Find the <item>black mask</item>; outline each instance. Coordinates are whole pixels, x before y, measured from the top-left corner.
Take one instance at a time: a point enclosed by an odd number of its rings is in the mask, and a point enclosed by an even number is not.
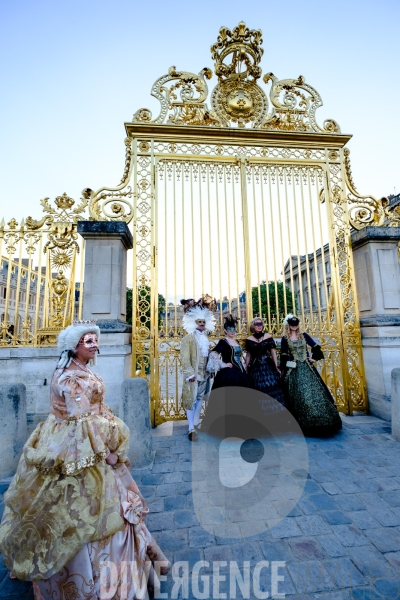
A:
[[[297,317],[293,317],[289,319],[288,320],[288,324],[291,326],[298,326],[299,324],[299,319]]]

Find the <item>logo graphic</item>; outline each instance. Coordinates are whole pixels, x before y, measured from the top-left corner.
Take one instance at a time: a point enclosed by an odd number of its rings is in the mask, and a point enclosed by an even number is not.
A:
[[[290,513],[301,497],[308,474],[308,453],[305,439],[298,424],[289,411],[271,397],[255,390],[236,387],[218,388],[211,393],[197,442],[192,444],[193,500],[195,512],[201,526],[211,533],[225,538],[250,537],[262,533],[276,525]]]

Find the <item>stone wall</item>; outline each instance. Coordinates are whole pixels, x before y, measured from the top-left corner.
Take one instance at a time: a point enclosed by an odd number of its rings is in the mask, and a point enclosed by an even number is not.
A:
[[[48,415],[50,404],[50,382],[58,356],[57,348],[40,348],[22,347],[20,348],[0,348],[0,382],[14,384],[23,383],[26,387],[26,408],[28,415],[28,432],[32,431],[38,422]],[[118,414],[121,397],[121,385],[123,381],[131,376],[131,357],[130,334],[116,333],[102,333],[100,340],[100,354],[93,370],[101,375],[105,382],[107,390],[106,401],[115,413]]]
[[[400,269],[398,244],[400,239],[400,228],[388,227],[373,227],[369,226],[353,234],[352,239],[355,273],[364,359],[370,413],[387,421],[391,421],[391,371],[400,365]]]

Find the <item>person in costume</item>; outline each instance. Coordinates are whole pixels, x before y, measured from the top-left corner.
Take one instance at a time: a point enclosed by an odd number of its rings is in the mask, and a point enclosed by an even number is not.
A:
[[[253,334],[246,339],[246,356],[245,365],[251,386],[255,389],[271,396],[284,406],[285,400],[281,382],[281,373],[278,367],[276,349],[276,345],[271,335],[264,331],[264,325],[261,317],[256,317],[250,324],[250,330]]]
[[[63,330],[58,339],[60,357],[51,381],[50,392],[50,413],[46,420],[38,425],[25,444],[16,473],[4,497],[5,509],[0,527],[0,550],[6,564],[16,578],[33,582],[35,600],[52,600],[63,597],[93,600],[105,597],[115,600],[120,597],[119,585],[123,586],[125,600],[143,599],[154,583],[153,561],[166,561],[162,570],[167,571],[170,566],[143,522],[148,508],[131,474],[128,458],[129,430],[122,420],[114,416],[104,399],[106,390],[102,378],[86,366],[95,362],[99,344],[100,331],[94,321],[79,321]],[[113,563],[113,568],[103,570],[102,564]]]
[[[216,309],[216,302],[210,296],[204,295],[197,303],[194,299],[180,300],[185,309],[182,324],[187,334],[181,341],[180,352],[180,357],[183,375],[182,394],[182,403],[187,415],[188,425],[188,436],[190,441],[197,441],[198,437],[195,428],[200,424],[200,417],[203,401],[206,402],[211,388],[211,375],[206,369],[209,354],[210,344],[207,333],[215,330],[215,319],[212,311]]]
[[[314,366],[315,361],[324,358],[321,348],[309,335],[301,330],[299,319],[294,314],[288,314],[284,320],[283,336],[281,342],[281,369],[283,373],[288,407],[305,434],[315,435],[332,433],[342,428],[341,418],[334,403],[333,397]],[[311,348],[311,357],[307,349],[307,346]]]
[[[225,337],[218,342],[211,352],[208,366],[208,370],[215,374],[212,390],[222,387],[230,386],[251,387],[245,371],[242,348],[236,339],[238,319],[229,314],[224,319],[224,331]]]

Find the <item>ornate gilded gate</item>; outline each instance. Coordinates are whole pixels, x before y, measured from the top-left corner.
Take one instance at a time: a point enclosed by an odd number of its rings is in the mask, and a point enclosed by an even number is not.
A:
[[[203,69],[198,75],[173,68],[155,82],[151,94],[161,102],[161,112],[154,120],[149,109],[138,109],[131,123],[126,123],[126,168],[119,186],[91,193],[90,218],[133,221],[135,240],[133,256],[133,374],[149,377],[154,422],[184,417],[180,402],[179,346],[182,336],[180,299],[208,293],[217,299],[220,336],[224,314],[231,312],[239,317],[241,339],[248,335],[248,324],[254,315],[262,315],[267,329],[279,339],[285,314],[289,311],[298,312],[306,330],[321,343],[326,356],[321,371],[341,411],[366,410],[366,395],[350,238],[351,227],[360,228],[368,223],[381,224],[386,208],[373,198],[359,197],[351,180],[348,151],[345,146],[351,136],[342,134],[336,121],[326,120],[321,128],[314,113],[323,104],[318,93],[303,78],[279,80],[270,72],[262,80],[270,86],[269,97],[260,85],[262,48],[261,31],[249,30],[243,22],[231,31],[223,27],[211,49],[218,81],[211,95],[211,108],[206,104],[211,69]]]

